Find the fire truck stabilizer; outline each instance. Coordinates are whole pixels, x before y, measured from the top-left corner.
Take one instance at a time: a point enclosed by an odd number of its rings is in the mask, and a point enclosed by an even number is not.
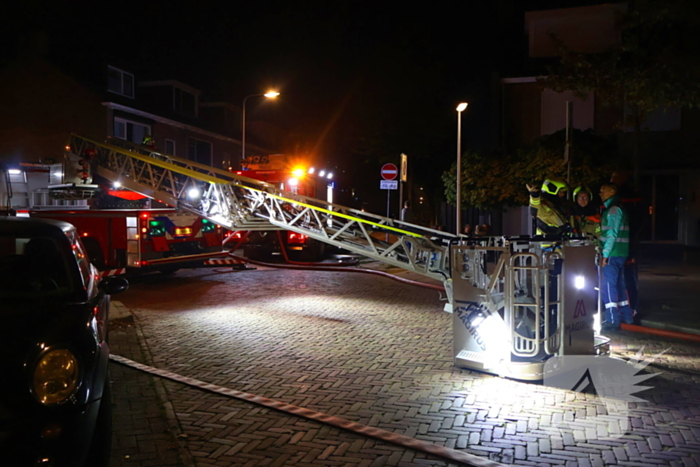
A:
[[[542,240],[524,238],[489,237],[477,240],[430,229],[281,190],[274,185],[183,159],[155,152],[140,154],[73,135],[69,145],[70,151],[79,154],[90,148],[96,152],[93,162],[98,174],[131,190],[180,208],[230,230],[288,230],[388,264],[443,281],[449,302],[444,309],[453,313],[455,365],[507,377],[531,381],[543,379],[544,363],[550,358],[563,355],[608,355],[610,341],[597,333],[595,250],[587,240],[557,239],[557,248],[552,251],[542,247]],[[545,239],[548,246],[553,239]]]

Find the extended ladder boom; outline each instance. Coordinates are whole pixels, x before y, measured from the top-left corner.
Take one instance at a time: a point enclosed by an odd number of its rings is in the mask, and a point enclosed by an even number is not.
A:
[[[449,280],[449,246],[457,240],[457,236],[319,200],[280,190],[269,184],[174,156],[146,150],[142,145],[127,149],[111,144],[103,144],[72,134],[67,150],[74,154],[92,159],[94,172],[133,191],[194,213],[232,230],[262,230],[283,229],[293,231],[364,256],[444,281]]]

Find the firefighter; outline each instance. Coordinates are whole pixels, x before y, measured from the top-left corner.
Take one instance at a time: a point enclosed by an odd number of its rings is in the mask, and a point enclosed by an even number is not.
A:
[[[536,224],[536,235],[562,235],[571,232],[571,228],[569,210],[567,206],[566,195],[568,188],[565,182],[553,179],[546,179],[540,189],[533,185],[526,184],[526,187],[530,193],[530,204],[531,212]]]
[[[152,150],[157,150],[155,143],[155,139],[150,135],[145,135],[141,144],[143,146],[145,146]]]
[[[624,275],[624,266],[629,254],[629,245],[630,233],[627,215],[622,207],[617,195],[618,187],[611,183],[601,185],[600,196],[604,204],[604,210],[601,216],[601,233],[599,238],[602,257],[602,265],[603,281],[601,293],[605,310],[605,319],[602,329],[613,330],[619,329],[621,321],[629,324],[633,323],[632,312],[628,299]]]
[[[594,203],[591,190],[584,186],[578,186],[573,193],[574,199],[573,216],[573,220],[572,224],[575,230],[580,236],[597,238],[600,233],[600,215],[597,208]]]

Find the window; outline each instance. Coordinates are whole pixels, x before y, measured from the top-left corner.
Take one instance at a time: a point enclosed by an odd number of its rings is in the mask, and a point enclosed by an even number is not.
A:
[[[151,130],[150,126],[116,117],[115,116],[113,133],[115,137],[129,141],[137,144],[141,144],[145,136],[151,134]]]
[[[183,90],[180,88],[174,86],[174,110],[179,113],[187,115],[196,116],[196,96],[193,94]]]
[[[206,165],[212,165],[212,147],[211,143],[192,138],[188,138],[187,158],[191,160]]]
[[[128,97],[134,98],[134,79],[133,75],[108,65],[108,91]]]
[[[175,155],[176,145],[175,141],[167,139],[165,141],[165,153],[171,155]]]

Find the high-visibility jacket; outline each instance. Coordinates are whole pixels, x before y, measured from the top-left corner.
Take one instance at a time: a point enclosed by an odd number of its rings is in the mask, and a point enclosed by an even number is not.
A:
[[[601,233],[599,239],[600,247],[604,258],[608,258],[612,256],[621,257],[629,257],[629,225],[627,216],[623,209],[618,204],[619,200],[617,196],[613,196],[604,202],[605,208],[601,216]]]
[[[530,192],[530,206],[532,214],[536,219],[536,235],[560,235],[564,233],[570,225],[566,215],[562,212],[548,200],[541,198],[541,194],[538,190],[537,192]]]

